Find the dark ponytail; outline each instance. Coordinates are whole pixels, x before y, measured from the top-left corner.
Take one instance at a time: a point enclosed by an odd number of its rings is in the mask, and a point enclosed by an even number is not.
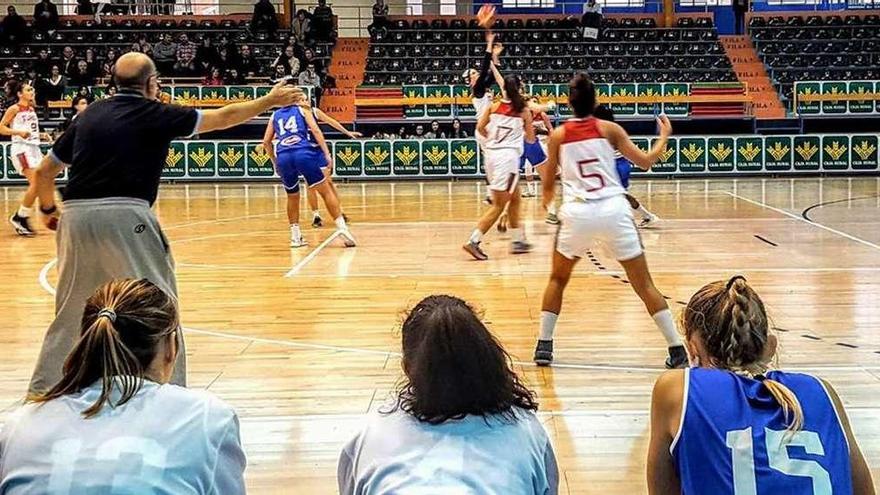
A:
[[[178,326],[178,316],[174,300],[155,285],[145,279],[137,280],[113,280],[98,289],[87,301],[82,320],[82,336],[65,361],[62,379],[45,394],[32,398],[32,402],[43,403],[82,390],[97,381],[101,380],[101,395],[95,403],[83,411],[83,415],[88,418],[98,414],[105,405],[118,406],[126,403],[141,389],[147,370],[157,354],[159,343],[170,337],[174,339]],[[110,403],[114,388],[121,392],[120,400]]]
[[[569,105],[572,109],[575,116],[579,118],[583,118],[588,117],[593,114],[596,106],[596,94],[595,85],[585,73],[577,73],[569,83]]]
[[[524,111],[527,106],[527,102],[521,92],[521,87],[522,83],[520,77],[512,74],[504,77],[503,83],[504,85],[504,91],[514,110],[518,113]]]

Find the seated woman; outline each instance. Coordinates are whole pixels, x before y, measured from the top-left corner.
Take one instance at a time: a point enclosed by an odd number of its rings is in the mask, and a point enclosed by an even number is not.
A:
[[[407,316],[402,329],[402,366],[405,376],[394,403],[369,420],[364,429],[344,447],[338,466],[338,484],[341,495],[398,493],[515,494],[557,494],[558,472],[555,456],[546,432],[534,413],[538,406],[531,391],[526,388],[511,368],[510,358],[467,303],[455,297],[435,295],[420,301]]]
[[[653,495],[727,494],[746,495],[845,494],[874,495],[870,472],[853,434],[841,402],[833,388],[825,381],[809,375],[768,370],[768,364],[774,357],[777,341],[768,331],[768,320],[762,300],[740,275],[726,281],[717,281],[704,286],[692,297],[684,311],[682,320],[693,369],[668,371],[659,378],[654,388],[651,418],[651,434],[647,469],[649,493]]]
[[[210,394],[169,385],[178,347],[179,318],[174,300],[148,280],[116,280],[101,287],[87,300],[82,321],[82,336],[64,363],[62,380],[43,396],[34,397],[10,418],[0,434],[0,493],[10,495],[38,493],[45,494],[143,493],[245,494],[243,475],[246,463],[240,443],[238,419],[231,408]]]

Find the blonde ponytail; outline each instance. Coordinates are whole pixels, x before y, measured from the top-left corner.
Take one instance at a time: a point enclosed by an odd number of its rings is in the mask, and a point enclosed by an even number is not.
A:
[[[803,427],[804,421],[804,416],[802,408],[799,401],[793,392],[787,387],[781,383],[774,380],[765,378],[762,383],[768,390],[777,402],[782,408],[785,420],[788,424],[787,431],[792,432],[800,431]]]

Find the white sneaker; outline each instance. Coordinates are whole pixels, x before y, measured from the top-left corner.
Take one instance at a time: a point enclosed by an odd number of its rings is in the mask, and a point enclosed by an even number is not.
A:
[[[651,226],[655,226],[660,220],[660,217],[654,214],[649,214],[642,219],[638,226],[640,228],[647,228]]]
[[[340,236],[343,240],[345,247],[349,248],[357,245],[355,240],[351,232],[347,229],[342,230],[338,230]]]
[[[298,248],[308,246],[308,242],[303,238],[301,237],[299,238],[292,238],[290,243],[290,247],[293,248]]]

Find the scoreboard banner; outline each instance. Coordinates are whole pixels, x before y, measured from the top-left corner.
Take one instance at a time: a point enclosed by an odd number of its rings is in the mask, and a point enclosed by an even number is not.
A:
[[[646,173],[634,167],[633,174],[643,176],[689,176],[738,175],[745,176],[794,173],[850,173],[867,172],[880,173],[880,134],[827,134],[823,135],[741,136],[685,136],[671,138],[657,163]],[[349,179],[446,178],[484,177],[482,154],[474,139],[388,140],[367,139],[328,142],[333,157],[334,177]],[[188,141],[174,141],[169,148],[162,177],[169,180],[211,181],[276,178],[275,170],[260,141],[208,140]],[[16,173],[10,158],[9,143],[3,143],[0,183],[22,183],[25,179]],[[634,143],[645,151],[657,138],[633,137]],[[43,152],[48,152],[48,145],[43,145]]]

